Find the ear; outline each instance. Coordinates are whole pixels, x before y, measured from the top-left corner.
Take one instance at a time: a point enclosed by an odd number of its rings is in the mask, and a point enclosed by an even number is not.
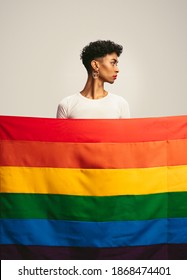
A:
[[[91,61],[91,66],[93,70],[97,71],[99,69],[99,65],[98,61],[94,60]]]

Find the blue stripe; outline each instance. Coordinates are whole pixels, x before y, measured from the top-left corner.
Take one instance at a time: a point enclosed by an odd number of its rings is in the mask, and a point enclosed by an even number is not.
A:
[[[187,218],[174,218],[172,219],[167,219],[169,220],[168,227],[168,239],[170,244],[176,244],[187,243]]]
[[[57,246],[67,246],[90,247],[111,247],[132,246],[136,246],[169,243],[187,243],[187,218],[175,218],[170,219],[158,219],[142,221],[103,222],[88,222],[66,221],[53,220],[33,219],[26,220],[10,219],[1,219],[1,244],[8,244],[38,245]]]

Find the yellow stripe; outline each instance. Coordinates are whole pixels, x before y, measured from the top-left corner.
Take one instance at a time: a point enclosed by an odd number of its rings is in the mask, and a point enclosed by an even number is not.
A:
[[[175,167],[168,166],[168,180],[169,190],[170,192],[174,192],[179,190],[180,191],[187,191],[187,165],[183,165],[179,166],[173,166]]]
[[[1,192],[9,193],[38,193],[63,194],[97,196],[125,195],[136,194],[149,194],[166,192],[187,191],[187,166],[173,166],[171,167],[139,168],[137,169],[73,169],[51,168],[14,167],[0,167],[1,177]]]

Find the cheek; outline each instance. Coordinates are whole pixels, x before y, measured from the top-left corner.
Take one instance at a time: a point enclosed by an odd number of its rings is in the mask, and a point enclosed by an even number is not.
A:
[[[100,73],[102,74],[100,75],[105,75],[109,74],[113,71],[112,66],[108,65],[106,65],[102,67]]]

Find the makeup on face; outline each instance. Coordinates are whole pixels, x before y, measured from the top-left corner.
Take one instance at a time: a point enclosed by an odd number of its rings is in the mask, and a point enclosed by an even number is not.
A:
[[[99,71],[101,79],[105,82],[113,83],[117,78],[117,75],[119,71],[118,64],[118,58],[116,53],[112,53],[105,56],[100,63]]]

